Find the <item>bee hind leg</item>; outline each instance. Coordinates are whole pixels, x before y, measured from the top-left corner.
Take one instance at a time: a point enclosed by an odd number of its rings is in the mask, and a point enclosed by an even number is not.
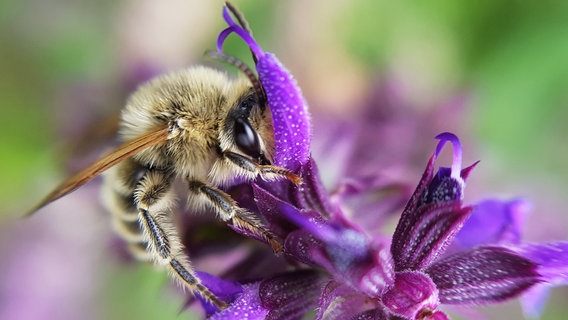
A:
[[[171,274],[185,287],[205,298],[221,309],[226,308],[227,304],[219,299],[204,286],[200,282],[192,269],[187,256],[184,252],[179,235],[170,218],[171,214],[171,208],[173,204],[171,183],[174,175],[170,172],[149,169],[139,182],[134,194],[135,202],[138,211],[140,226],[148,244],[148,249],[152,254],[157,264],[167,266]]]

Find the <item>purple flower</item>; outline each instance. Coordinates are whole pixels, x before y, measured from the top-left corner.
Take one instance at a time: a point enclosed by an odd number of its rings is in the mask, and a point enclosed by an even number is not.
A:
[[[363,290],[364,286],[358,288],[344,281],[340,286],[353,288],[352,290],[376,299],[376,307],[365,310],[355,307],[346,309],[342,317],[347,318],[363,317],[370,313],[376,318],[400,317],[406,319],[443,319],[447,316],[437,309],[440,304],[485,304],[498,302],[516,296],[541,280],[537,270],[538,264],[507,248],[494,246],[479,247],[440,258],[445,248],[452,240],[472,211],[472,207],[462,207],[462,200],[465,181],[473,166],[461,169],[461,147],[455,135],[446,133],[438,136],[441,140],[430,160],[416,190],[404,210],[393,237],[391,245],[392,259],[384,259],[391,263],[395,275],[383,278],[387,286],[370,295],[368,291]],[[442,168],[434,175],[434,163],[443,146],[448,140],[454,145],[454,158],[451,168]],[[322,297],[320,310],[332,307],[335,302],[344,298],[341,294],[334,298]],[[321,317],[325,315],[325,311],[320,311]],[[356,293],[350,292],[351,297]]]
[[[272,230],[285,239],[285,255],[316,269],[324,269],[330,278],[323,291],[319,292],[317,319],[335,318],[390,319],[449,319],[439,308],[440,304],[474,305],[496,303],[517,296],[536,284],[546,280],[540,272],[546,259],[537,260],[533,255],[502,246],[492,245],[481,246],[442,257],[444,251],[473,211],[472,207],[461,205],[466,179],[475,165],[461,169],[461,146],[455,134],[444,133],[438,136],[440,141],[415,191],[404,210],[393,237],[390,252],[385,249],[384,242],[370,237],[345,217],[339,207],[323,210],[327,194],[315,186],[319,184],[317,179],[309,179],[314,184],[290,192],[286,200],[278,197],[258,185],[253,187],[257,209],[271,224]],[[289,272],[284,283],[280,284],[294,291],[310,292],[312,297],[322,278],[293,282],[305,270]],[[440,168],[434,175],[434,164],[446,141],[454,145],[454,157],[451,168]],[[304,303],[293,308],[298,314],[316,306]],[[305,198],[306,189],[318,189],[311,194],[311,202],[294,200]],[[309,176],[317,178],[317,167],[310,161]],[[258,290],[259,300],[273,293],[270,287],[264,291]],[[286,225],[281,220],[280,214],[293,224]],[[241,308],[242,301],[228,309]],[[558,265],[564,267],[567,260],[559,260]],[[557,276],[558,269],[551,268],[551,273]]]
[[[286,181],[268,183],[260,181],[234,188],[231,193],[240,205],[261,216],[270,232],[283,239],[286,271],[259,276],[245,272],[234,282],[207,275],[202,276],[203,283],[230,305],[227,309],[219,311],[205,306],[212,319],[300,319],[313,309],[317,319],[449,319],[439,305],[481,305],[495,303],[518,296],[544,283],[563,284],[567,281],[568,243],[533,245],[520,243],[520,215],[514,202],[504,206],[494,202],[484,202],[477,206],[463,205],[465,183],[476,163],[462,169],[462,148],[459,139],[451,133],[443,133],[435,137],[440,140],[401,215],[392,238],[366,230],[342,208],[341,196],[332,197],[323,186],[316,163],[310,156],[310,127],[306,104],[293,78],[273,54],[265,53],[246,28],[235,23],[226,7],[223,15],[229,26],[218,37],[218,51],[229,33],[236,33],[247,43],[257,62],[256,68],[273,114],[276,143],[276,164],[290,168],[303,177],[300,187]],[[452,166],[435,169],[436,162],[447,141],[453,146]],[[494,229],[476,220],[483,217],[485,212],[506,212],[493,220],[503,221]],[[370,182],[363,179],[354,181],[343,194],[359,194]],[[476,216],[460,235],[461,250],[446,251],[472,214]],[[471,235],[480,229],[483,239]],[[246,237],[254,236],[235,229]]]

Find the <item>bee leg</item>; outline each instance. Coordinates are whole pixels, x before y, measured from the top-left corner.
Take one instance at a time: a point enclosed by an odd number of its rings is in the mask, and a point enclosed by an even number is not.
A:
[[[282,243],[276,236],[267,230],[263,223],[247,210],[240,208],[230,195],[216,188],[196,180],[189,180],[188,182],[190,191],[196,196],[200,198],[198,202],[206,205],[216,211],[220,218],[226,222],[231,221],[236,227],[245,231],[250,232],[266,240],[271,246],[274,252],[282,252]]]
[[[167,266],[175,278],[192,291],[197,293],[214,304],[221,309],[226,308],[227,304],[220,300],[201,283],[191,268],[188,257],[184,252],[179,236],[170,218],[171,213],[172,197],[171,183],[173,179],[172,172],[148,169],[140,181],[134,193],[134,199],[138,212],[141,229],[148,244],[148,250],[152,252],[154,259],[158,264]]]
[[[262,165],[257,163],[246,157],[236,153],[228,151],[224,151],[223,154],[223,158],[228,160],[231,164],[235,165],[244,171],[244,174],[252,180],[253,179],[260,175],[262,179],[269,181],[285,178],[297,185],[301,183],[301,177],[284,168],[271,165]]]

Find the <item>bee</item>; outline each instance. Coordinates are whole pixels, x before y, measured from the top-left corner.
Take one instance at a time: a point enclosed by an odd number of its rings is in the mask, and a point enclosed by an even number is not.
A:
[[[274,132],[271,114],[261,85],[250,69],[234,58],[216,52],[215,56],[237,66],[246,76],[231,77],[226,73],[209,67],[199,66],[161,76],[142,85],[131,95],[122,111],[119,134],[122,144],[93,164],[65,181],[43,200],[32,212],[70,193],[106,170],[102,189],[104,204],[111,213],[113,226],[127,243],[134,256],[142,260],[152,260],[159,265],[166,266],[171,276],[187,288],[222,308],[227,306],[203,285],[192,269],[189,258],[184,250],[171,213],[176,203],[173,183],[178,178],[186,181],[189,208],[196,211],[213,210],[221,220],[252,233],[266,240],[276,252],[281,250],[281,242],[250,212],[241,208],[222,188],[231,185],[237,177],[240,181],[251,181],[259,177],[268,181],[287,179],[296,184],[300,183],[301,178],[288,170],[271,164],[274,152]]]

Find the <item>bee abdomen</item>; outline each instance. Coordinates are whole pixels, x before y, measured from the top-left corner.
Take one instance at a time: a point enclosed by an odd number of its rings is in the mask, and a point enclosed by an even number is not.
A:
[[[107,173],[105,179],[103,189],[103,196],[105,205],[110,212],[112,225],[115,231],[121,238],[127,242],[128,249],[135,258],[139,260],[146,261],[152,260],[152,256],[146,251],[147,243],[142,232],[139,221],[138,213],[135,205],[134,198],[135,183],[124,178],[132,179],[133,176],[124,171],[130,171],[135,167],[128,163],[123,164],[121,163]]]

